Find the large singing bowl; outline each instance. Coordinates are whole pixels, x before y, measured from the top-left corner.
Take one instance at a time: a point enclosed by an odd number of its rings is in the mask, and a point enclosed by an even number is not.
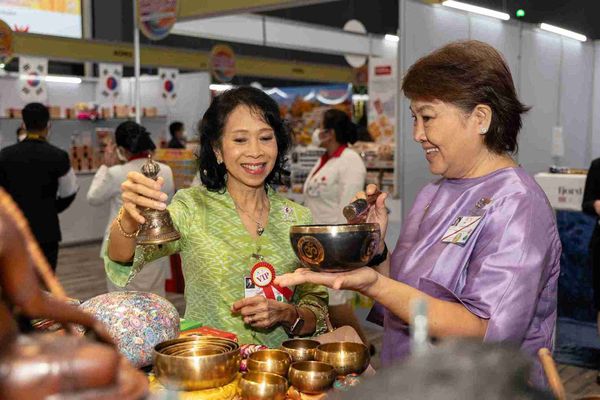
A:
[[[316,271],[331,272],[343,272],[359,268],[368,264],[375,254],[379,246],[381,234],[379,223],[363,223],[361,224],[319,225],[299,225],[290,227],[290,237],[293,250],[303,265]]]
[[[100,295],[86,301],[80,307],[85,311],[90,313],[98,320],[102,322],[116,343],[119,351],[136,367],[143,367],[152,364],[154,346],[164,341],[176,338],[179,334],[179,315],[175,307],[167,300],[155,294],[142,292],[128,291],[130,292],[113,292]]]

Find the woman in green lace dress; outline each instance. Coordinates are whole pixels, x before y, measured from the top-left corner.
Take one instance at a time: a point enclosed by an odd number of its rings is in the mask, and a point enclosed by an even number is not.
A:
[[[298,285],[293,291],[268,285],[262,290],[264,272],[273,271],[277,276],[292,271],[298,267],[289,239],[289,228],[293,225],[311,223],[311,215],[307,209],[282,197],[272,189],[271,184],[279,180],[291,139],[280,116],[277,104],[261,90],[248,87],[239,87],[225,92],[214,99],[201,121],[199,165],[202,186],[179,190],[168,207],[164,202],[168,196],[160,191],[162,180],[154,181],[132,171],[122,186],[123,207],[112,225],[105,261],[106,274],[116,285],[125,286],[148,261],[180,252],[185,282],[186,318],[237,334],[241,343],[260,343],[272,347],[277,346],[290,335],[308,336],[322,333],[326,330],[327,292],[323,287],[311,284]],[[181,237],[178,241],[159,246],[135,246],[135,234],[144,219],[138,211],[139,207],[167,208]]]

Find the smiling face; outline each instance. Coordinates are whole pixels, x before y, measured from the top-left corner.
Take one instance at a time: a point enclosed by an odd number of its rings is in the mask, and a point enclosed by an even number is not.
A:
[[[218,159],[223,160],[228,174],[227,185],[229,189],[233,185],[240,185],[247,188],[256,188],[263,187],[266,178],[274,168],[278,153],[278,148],[274,130],[267,122],[262,119],[260,114],[251,110],[246,106],[238,106],[229,115],[223,130],[221,148],[215,150]]]
[[[463,178],[475,176],[480,167],[485,165],[490,154],[484,143],[484,136],[481,129],[487,130],[491,111],[488,106],[477,106],[472,113],[468,114],[454,105],[438,100],[429,101],[419,100],[413,100],[410,107],[413,119],[413,139],[422,145],[431,173],[449,178]]]

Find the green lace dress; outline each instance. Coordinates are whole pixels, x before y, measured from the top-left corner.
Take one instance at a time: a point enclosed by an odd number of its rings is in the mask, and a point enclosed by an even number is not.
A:
[[[185,285],[186,312],[184,318],[197,321],[204,325],[232,332],[238,335],[240,343],[258,343],[277,348],[288,336],[282,327],[278,325],[269,329],[255,329],[245,324],[240,316],[231,314],[231,307],[234,302],[243,298],[245,294],[245,277],[250,276],[250,270],[257,261],[253,254],[260,254],[264,260],[274,266],[277,275],[291,272],[300,266],[289,241],[289,228],[293,225],[311,223],[311,215],[308,209],[284,198],[271,189],[267,190],[270,203],[269,220],[264,232],[257,240],[248,234],[237,213],[232,199],[228,192],[222,193],[211,192],[202,187],[192,187],[177,192],[168,208],[175,226],[182,236],[178,241],[158,246],[137,246],[133,262],[127,265],[114,262],[104,255],[106,274],[116,285],[123,287],[142,269],[144,264],[161,257],[180,252]],[[316,315],[317,325],[315,334],[325,333],[328,300],[326,288],[311,284],[303,284],[295,288],[292,302],[310,309]]]

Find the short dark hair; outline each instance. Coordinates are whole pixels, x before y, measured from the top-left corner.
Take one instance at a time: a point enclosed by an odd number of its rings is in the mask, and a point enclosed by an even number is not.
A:
[[[50,117],[48,108],[44,104],[33,102],[35,103],[30,103],[25,106],[22,111],[22,117],[27,131],[32,132],[38,132],[43,130],[47,128]]]
[[[116,144],[124,148],[133,154],[139,154],[145,152],[154,150],[156,147],[150,136],[149,132],[141,125],[133,121],[125,121],[116,127],[115,136]]]
[[[225,178],[226,170],[224,164],[218,164],[214,150],[221,148],[223,131],[229,116],[238,106],[245,106],[258,115],[273,129],[277,143],[278,153],[274,168],[265,180],[265,186],[281,183],[282,175],[290,175],[284,168],[287,154],[291,146],[292,141],[287,125],[281,117],[277,103],[262,90],[247,86],[242,86],[224,92],[214,98],[204,115],[199,125],[200,145],[198,154],[200,177],[203,184],[209,191],[224,191],[226,184]]]
[[[328,130],[330,129],[335,132],[336,141],[341,144],[355,143],[357,139],[357,129],[355,124],[351,120],[346,112],[336,109],[328,109],[323,116],[323,128]]]
[[[507,152],[516,153],[518,149],[517,137],[522,125],[521,114],[531,109],[523,104],[518,99],[510,70],[502,55],[490,45],[474,40],[451,43],[421,58],[410,67],[403,80],[402,89],[408,98],[413,99],[432,100],[436,99],[453,104],[469,114],[479,104],[488,105],[492,110],[491,124],[485,136],[484,143],[489,150],[499,154]]]
[[[172,122],[169,126],[170,135],[173,137],[175,137],[176,133],[181,130],[183,129],[184,125],[182,122],[176,121],[174,122]]]

